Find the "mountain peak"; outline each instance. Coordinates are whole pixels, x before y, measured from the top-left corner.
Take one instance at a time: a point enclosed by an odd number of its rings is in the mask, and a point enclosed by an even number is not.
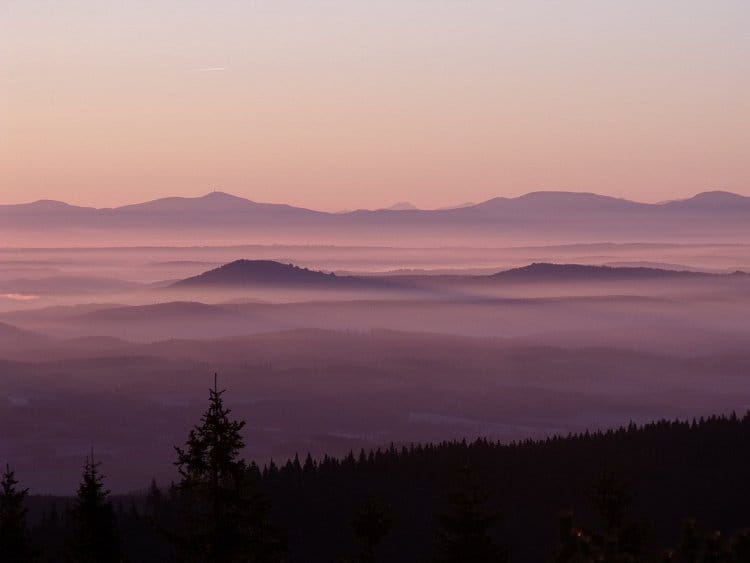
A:
[[[579,192],[546,190],[538,191],[530,192],[513,199],[517,201],[533,201],[557,203],[568,202],[572,203],[591,202],[613,202],[631,204],[636,202],[622,198],[611,196],[598,194],[590,192]]]
[[[750,197],[745,196],[726,191],[714,190],[699,193],[692,197],[687,199],[670,201],[662,205],[669,207],[686,208],[690,208],[701,209],[699,208],[712,209],[725,208],[732,210],[750,207]]]
[[[221,191],[211,191],[200,197],[199,199],[205,200],[222,201],[250,201],[248,199]]]
[[[79,209],[87,209],[89,208],[84,208],[61,201],[49,199],[41,199],[28,204],[18,204],[20,205],[29,207],[38,210],[43,210],[52,212],[57,211],[67,211]]]
[[[118,211],[125,211],[129,212],[140,211],[163,212],[174,212],[183,213],[189,210],[199,210],[204,209],[214,211],[230,211],[258,205],[249,200],[223,192],[215,191],[202,196],[192,197],[181,197],[175,196],[162,198],[141,203],[128,205],[117,208]]]
[[[59,213],[63,214],[68,213],[74,213],[78,214],[92,210],[93,208],[82,207],[70,204],[62,201],[49,199],[41,199],[29,203],[25,203],[4,205],[0,205],[1,208],[7,211],[12,210],[20,211],[22,213],[39,213],[52,214]]]
[[[624,199],[587,192],[547,191],[535,191],[513,198],[497,197],[476,205],[474,208],[493,210],[506,208],[515,211],[527,211],[539,213],[558,212],[562,209],[574,211],[578,210],[587,212],[632,209],[647,205]]]
[[[45,199],[41,199],[33,202],[32,205],[41,206],[67,208],[72,206],[65,202],[59,200]]]
[[[691,201],[713,202],[722,203],[738,201],[744,201],[748,199],[747,197],[731,192],[719,190],[712,190],[699,193],[685,201]]]
[[[733,201],[739,199],[747,199],[746,197],[736,193],[723,190],[711,190],[706,192],[702,192],[693,196],[689,199],[700,199],[710,201]]]
[[[391,207],[384,208],[384,210],[398,211],[413,210],[419,209],[411,203],[407,201],[401,201],[389,206]]]

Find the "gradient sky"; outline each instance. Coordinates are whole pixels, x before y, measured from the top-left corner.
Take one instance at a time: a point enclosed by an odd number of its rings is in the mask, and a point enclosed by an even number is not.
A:
[[[50,197],[84,205],[110,206],[170,195],[197,195],[216,189],[262,201],[283,202],[326,210],[385,206],[404,199],[431,208],[545,189],[590,191],[655,202],[714,188],[750,194],[750,2],[710,0],[474,1],[451,0],[304,1],[2,0],[0,11],[0,203],[15,203]]]

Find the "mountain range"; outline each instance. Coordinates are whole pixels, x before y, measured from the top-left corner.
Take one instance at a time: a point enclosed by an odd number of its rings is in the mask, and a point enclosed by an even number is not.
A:
[[[166,232],[174,239],[189,241],[260,241],[307,243],[378,241],[397,242],[417,239],[430,245],[479,240],[486,242],[505,237],[523,241],[548,239],[560,241],[607,240],[742,241],[750,237],[750,197],[719,191],[701,193],[688,199],[651,204],[588,193],[538,191],[514,198],[497,197],[481,203],[449,209],[421,210],[402,204],[389,209],[351,211],[342,213],[329,213],[281,204],[260,203],[221,192],[214,192],[195,198],[172,197],[113,208],[77,207],[59,201],[43,200],[26,204],[0,205],[0,233],[13,241],[10,233],[31,233],[54,240],[77,238],[90,241],[92,232],[98,233],[96,240],[103,244],[112,240],[131,240],[139,234],[149,238]]]

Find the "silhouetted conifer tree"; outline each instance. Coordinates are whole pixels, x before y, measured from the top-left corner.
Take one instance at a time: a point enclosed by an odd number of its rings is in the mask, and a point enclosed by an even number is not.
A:
[[[741,531],[732,539],[732,547],[737,563],[750,563],[750,531]]]
[[[250,498],[250,513],[247,526],[245,530],[247,543],[249,550],[241,553],[237,560],[243,563],[278,563],[286,560],[287,548],[286,541],[279,529],[274,525],[271,514],[271,503],[264,495],[258,492],[253,492]]]
[[[161,514],[164,501],[163,495],[156,482],[154,479],[152,479],[145,500],[145,513],[147,517],[154,519],[158,518]]]
[[[693,563],[697,561],[701,550],[702,542],[697,530],[696,520],[692,519],[683,521],[679,552],[682,559],[687,563]]]
[[[222,397],[225,392],[217,389],[215,379],[214,388],[209,391],[209,407],[202,417],[201,424],[191,429],[185,448],[176,447],[178,458],[176,463],[181,479],[177,486],[179,501],[184,513],[186,532],[177,534],[173,537],[184,561],[212,563],[243,562],[265,563],[280,560],[283,553],[282,544],[270,523],[269,506],[249,490],[250,470],[239,454],[245,445],[240,433],[246,422],[229,419],[230,410],[224,407]]]
[[[605,529],[608,533],[615,533],[624,527],[625,517],[632,501],[631,495],[626,484],[612,475],[605,472],[600,477],[595,484],[591,493],[591,500],[597,512],[604,523]]]
[[[60,515],[57,509],[57,504],[53,502],[49,514],[47,514],[43,520],[43,524],[52,528],[56,529],[60,527],[61,520]]]
[[[104,487],[103,480],[104,476],[99,472],[99,463],[95,462],[93,452],[86,460],[74,507],[70,514],[73,533],[68,546],[68,560],[72,563],[115,563],[121,561],[121,550],[114,509],[109,498],[109,491]]]
[[[581,563],[594,561],[596,550],[591,537],[586,531],[576,525],[573,513],[568,510],[559,514],[558,519],[558,540],[556,548],[554,561],[557,563]]]
[[[344,560],[348,563],[373,563],[376,559],[376,549],[382,540],[390,531],[392,524],[392,510],[390,506],[378,503],[373,497],[367,497],[356,513],[352,522],[352,527],[360,545],[358,555]]]
[[[695,519],[688,519],[683,522],[682,534],[679,549],[668,551],[669,556],[665,561],[681,563],[750,563],[750,534],[747,530],[739,531],[735,535],[726,538],[717,530],[707,533],[699,533]]]
[[[576,525],[572,513],[563,513],[559,520],[558,537],[555,559],[558,563],[606,562],[611,563],[635,563],[643,561],[642,552],[643,529],[641,525],[628,519],[628,514],[632,498],[626,484],[608,473],[603,473],[592,488],[590,499],[603,525],[602,532],[590,531]],[[670,552],[665,552],[662,560],[669,561],[672,556]]]
[[[604,525],[604,531],[600,540],[603,556],[605,561],[632,562],[640,561],[644,531],[642,526],[638,523],[629,519],[628,516],[632,502],[632,498],[628,484],[605,471],[595,483],[591,496],[592,503]]]
[[[27,534],[25,500],[29,489],[19,489],[15,473],[7,465],[0,484],[0,561],[17,562],[32,561],[32,553]]]
[[[464,466],[461,471],[459,486],[449,497],[449,510],[438,518],[440,526],[437,535],[436,560],[441,563],[498,563],[507,561],[507,550],[496,543],[491,532],[499,520],[499,513],[487,506],[488,494],[475,481],[469,470],[468,466]]]

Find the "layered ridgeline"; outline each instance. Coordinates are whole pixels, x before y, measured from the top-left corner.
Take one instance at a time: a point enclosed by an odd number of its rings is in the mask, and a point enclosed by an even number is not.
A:
[[[534,263],[526,266],[507,270],[488,276],[497,281],[531,281],[538,282],[573,281],[590,282],[629,280],[692,279],[718,279],[728,276],[743,276],[746,272],[738,271],[728,274],[709,273],[687,270],[678,270],[648,267],[583,265],[577,264]]]
[[[709,273],[650,268],[538,263],[489,274],[453,274],[407,273],[333,274],[268,260],[238,260],[211,270],[199,263],[184,269],[185,278],[138,286],[135,290],[83,295],[86,305],[43,307],[41,298],[38,307],[0,312],[0,322],[24,330],[63,339],[97,336],[112,337],[141,343],[176,338],[200,339],[209,334],[214,338],[241,336],[300,328],[365,331],[384,328],[408,332],[440,332],[467,336],[522,338],[524,342],[573,345],[591,344],[653,350],[657,353],[742,350],[750,328],[745,321],[747,311],[741,302],[750,287],[750,276],[743,273]],[[0,339],[0,356],[6,359],[26,357],[22,350],[42,347],[30,334],[23,347]],[[738,300],[738,306],[717,311],[715,296]],[[583,305],[598,313],[594,316],[579,314]]]
[[[246,464],[234,454],[225,453],[222,468],[237,479],[246,470],[246,484],[224,500],[236,520],[226,520],[222,526],[241,535],[222,535],[210,528],[184,526],[185,502],[190,503],[196,473],[186,473],[175,486],[159,489],[154,483],[148,492],[114,497],[122,547],[129,560],[147,563],[166,560],[175,549],[164,530],[179,530],[180,546],[192,546],[198,561],[211,561],[212,542],[223,536],[227,551],[245,549],[259,561],[323,562],[340,561],[445,561],[510,562],[547,561],[570,563],[585,561],[676,562],[718,561],[736,563],[747,561],[750,536],[744,531],[750,522],[747,468],[750,463],[750,414],[740,418],[733,415],[690,422],[664,421],[643,426],[505,445],[485,440],[424,445],[396,446],[334,458],[313,459],[309,456],[259,468]],[[72,498],[33,497],[29,499],[32,543],[58,562],[81,523],[64,507],[77,505]],[[243,425],[232,425],[223,406],[212,406],[200,426],[215,425],[236,442]],[[187,453],[199,453],[196,463],[205,455],[202,433],[192,436],[179,460],[184,465]],[[248,495],[248,505],[241,505],[233,495]]]
[[[389,273],[374,275],[349,275],[341,276],[270,260],[239,259],[191,277],[172,283],[171,288],[196,288],[262,286],[282,287],[287,286],[317,288],[344,288],[371,287],[401,289],[416,285],[421,281],[429,281],[431,286],[444,280],[451,283],[484,281],[498,283],[579,281],[584,282],[690,279],[725,279],[729,276],[740,276],[746,274],[740,271],[729,274],[708,273],[685,270],[676,270],[648,267],[621,267],[573,264],[537,263],[485,275],[444,275]]]
[[[72,206],[61,202],[45,200],[27,204],[0,205],[0,232],[5,240],[17,245],[78,243],[97,246],[118,242],[158,244],[263,242],[308,244],[333,242],[341,244],[384,242],[401,245],[417,243],[432,246],[442,246],[473,241],[483,243],[531,241],[585,241],[589,240],[634,241],[739,241],[750,237],[750,197],[724,192],[705,192],[688,199],[654,204],[641,203],[589,193],[555,192],[536,192],[513,198],[495,198],[481,203],[446,209],[423,210],[400,204],[396,208],[329,213],[279,204],[260,203],[221,192],[213,192],[198,198],[171,197],[122,207],[102,209]]]

